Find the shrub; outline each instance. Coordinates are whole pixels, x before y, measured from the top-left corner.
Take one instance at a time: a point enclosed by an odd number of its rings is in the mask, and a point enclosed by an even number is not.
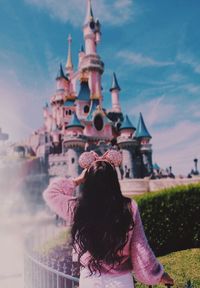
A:
[[[165,271],[173,278],[175,283],[174,288],[177,288],[190,287],[185,284],[190,280],[192,284],[192,287],[195,288],[200,287],[200,276],[199,272],[200,260],[200,249],[190,249],[186,250],[172,253],[165,256],[159,257],[159,261],[163,264]],[[139,283],[136,286],[136,288],[147,288],[147,286]],[[162,288],[165,286],[161,285],[157,285],[156,288]]]
[[[194,184],[196,185],[180,186],[152,193],[147,193],[141,196],[134,197],[138,204],[146,235],[153,250],[157,256],[164,255],[171,252],[191,248],[200,247],[200,184]]]

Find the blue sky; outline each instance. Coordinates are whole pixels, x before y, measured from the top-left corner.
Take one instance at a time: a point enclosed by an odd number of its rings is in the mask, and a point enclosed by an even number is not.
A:
[[[200,158],[200,35],[199,31],[200,21],[199,15],[200,5],[199,0],[114,0],[92,0],[95,17],[99,18],[102,25],[102,41],[98,50],[106,66],[103,81],[105,106],[109,108],[110,104],[109,88],[111,83],[111,72],[115,71],[122,89],[120,97],[123,111],[129,114],[132,121],[136,127],[139,112],[142,112],[148,128],[152,136],[154,162],[158,162],[163,168],[171,165],[176,173],[187,173],[193,166],[193,158]],[[65,64],[67,52],[67,37],[70,32],[73,38],[73,57],[74,65],[77,65],[77,53],[83,41],[82,34],[82,24],[84,19],[86,0],[16,0],[12,1],[0,0],[0,126],[10,134],[12,140],[25,138],[35,129],[42,125],[42,107],[55,91],[55,77],[57,73],[59,62]]]

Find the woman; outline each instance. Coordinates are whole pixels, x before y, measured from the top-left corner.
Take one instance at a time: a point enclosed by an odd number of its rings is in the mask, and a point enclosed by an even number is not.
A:
[[[134,287],[132,276],[132,271],[137,280],[145,284],[152,285],[160,283],[165,284],[173,284],[173,279],[164,271],[162,266],[157,260],[149,246],[145,236],[138,208],[136,202],[122,195],[115,167],[121,165],[121,153],[114,150],[110,150],[100,157],[94,152],[86,152],[82,154],[79,160],[80,167],[85,168],[80,176],[74,179],[70,179],[60,178],[53,181],[49,186],[44,193],[44,198],[51,209],[70,224],[72,222],[72,228],[71,233],[73,246],[78,254],[79,261],[81,265],[80,276],[80,288],[91,288],[96,287],[103,288],[129,288]],[[83,183],[83,187],[78,198],[73,196],[76,186]]]

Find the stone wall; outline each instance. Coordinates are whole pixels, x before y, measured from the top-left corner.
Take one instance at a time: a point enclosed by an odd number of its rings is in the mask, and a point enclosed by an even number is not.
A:
[[[195,177],[190,179],[186,178],[181,179],[179,178],[173,179],[169,178],[165,179],[158,179],[154,180],[144,179],[125,179],[122,181],[120,181],[120,185],[123,193],[124,195],[128,195],[141,194],[147,192],[152,192],[167,188],[173,187],[181,185],[187,185],[195,183],[200,183],[200,177]]]

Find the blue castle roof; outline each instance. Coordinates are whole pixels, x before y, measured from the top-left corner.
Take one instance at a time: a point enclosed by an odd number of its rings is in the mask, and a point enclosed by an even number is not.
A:
[[[89,87],[88,82],[82,81],[84,82],[81,82],[80,86],[80,90],[78,96],[78,100],[87,101],[91,100],[90,99],[90,91]]]
[[[67,128],[74,127],[79,127],[84,128],[84,126],[82,125],[75,112],[74,112],[69,123],[68,122]]]
[[[128,129],[134,129],[135,130],[136,129],[131,122],[128,116],[129,115],[125,115],[124,121],[122,123],[122,125],[121,125],[119,130]]]
[[[60,65],[56,79],[57,80],[61,79],[62,78],[66,79],[67,80],[68,80],[67,76],[65,76],[61,62]]]
[[[82,44],[79,51],[81,52],[85,52],[84,47]]]
[[[88,115],[86,121],[92,121],[93,119],[93,115],[96,110],[98,105],[99,105],[99,100],[98,99],[94,99],[94,101],[93,99],[90,106],[90,110]]]
[[[65,101],[64,106],[65,107],[69,107],[74,106],[74,104],[75,100],[70,100],[72,99]]]
[[[158,170],[160,170],[160,168],[158,164],[156,163],[153,164],[153,169]]]
[[[142,113],[140,113],[139,119],[135,135],[135,138],[152,138],[150,134],[147,129],[143,119]]]
[[[110,91],[115,90],[115,89],[120,91],[121,89],[118,83],[117,78],[115,73],[113,73],[112,85],[111,86]]]

